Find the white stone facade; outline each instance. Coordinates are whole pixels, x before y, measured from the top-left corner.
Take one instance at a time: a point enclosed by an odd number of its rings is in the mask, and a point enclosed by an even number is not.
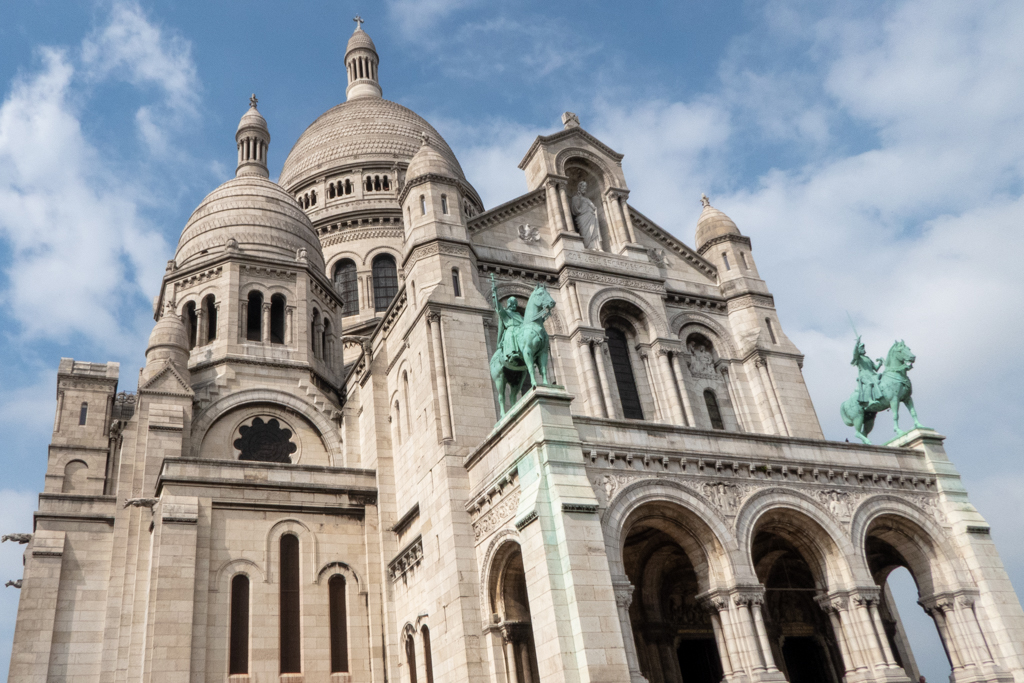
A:
[[[238,127],[238,175],[211,193],[189,219],[155,304],[155,325],[135,395],[118,394],[118,366],[62,360],[49,464],[26,560],[9,681],[24,682],[472,682],[917,681],[917,669],[885,580],[894,567],[910,569],[946,648],[956,681],[1024,681],[1024,616],[981,515],[973,508],[937,433],[918,429],[883,447],[825,441],[802,377],[802,355],[786,336],[746,236],[707,200],[690,249],[632,206],[620,156],[565,115],[563,130],[537,139],[521,161],[529,192],[486,211],[443,138],[414,112],[382,99],[374,42],[359,28],[346,54],[349,99],[312,124],[292,149],[278,185],[267,179],[268,128],[254,101]],[[536,387],[501,417],[488,366],[497,337],[491,278],[501,302],[544,285],[557,304],[546,325],[551,340],[550,385]]]

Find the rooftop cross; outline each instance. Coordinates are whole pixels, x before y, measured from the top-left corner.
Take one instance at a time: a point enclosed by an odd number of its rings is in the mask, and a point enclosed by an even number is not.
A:
[[[353,21],[357,23],[357,29],[355,30],[359,31],[361,30],[361,24],[365,22],[364,21],[361,17],[361,16],[357,14],[353,19]]]
[[[252,94],[249,101],[250,103],[250,107],[254,109],[258,108],[257,107],[258,100],[254,93]]]
[[[708,207],[710,206],[710,202],[706,194],[702,194],[701,201],[701,202],[704,207]]]

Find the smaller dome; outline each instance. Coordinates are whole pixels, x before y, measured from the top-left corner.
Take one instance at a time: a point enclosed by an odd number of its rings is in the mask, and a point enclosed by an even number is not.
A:
[[[146,362],[148,366],[159,360],[166,360],[177,366],[179,370],[187,367],[189,357],[188,336],[183,320],[175,311],[172,303],[168,301],[151,333],[146,351]]]
[[[406,174],[407,182],[419,176],[431,174],[457,179],[462,177],[461,171],[453,165],[449,159],[433,146],[429,135],[425,131],[422,135],[423,143],[419,149],[410,161]]]
[[[376,52],[375,46],[370,36],[359,27],[358,27],[351,36],[347,44],[346,55],[354,49],[365,48]]]
[[[717,237],[728,235],[741,235],[737,225],[727,215],[711,206],[706,195],[702,195],[702,203],[704,207],[697,224],[695,241],[698,252],[709,241]]]
[[[269,131],[267,123],[264,117],[258,111],[255,104],[253,102],[247,112],[241,118],[235,133],[248,129],[255,128],[264,131],[269,139]],[[255,100],[255,95],[253,95],[251,100]]]

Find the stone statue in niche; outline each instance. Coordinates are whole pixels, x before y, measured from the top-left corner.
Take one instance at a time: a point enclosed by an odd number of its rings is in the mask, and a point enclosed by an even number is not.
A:
[[[691,356],[688,362],[688,366],[693,376],[712,379],[716,378],[714,367],[714,360],[710,349],[703,343],[699,341],[690,341],[688,346]]]
[[[240,451],[239,460],[247,460],[265,462],[291,463],[290,455],[297,451],[297,445],[291,441],[292,434],[291,430],[282,428],[278,420],[271,418],[267,423],[258,417],[253,419],[252,424],[248,426],[242,426],[239,430],[240,437],[233,442],[234,447]]]
[[[587,187],[586,181],[580,181],[577,187],[577,192],[571,200],[571,211],[576,230],[583,237],[585,249],[600,250],[600,233],[596,206],[585,194]]]

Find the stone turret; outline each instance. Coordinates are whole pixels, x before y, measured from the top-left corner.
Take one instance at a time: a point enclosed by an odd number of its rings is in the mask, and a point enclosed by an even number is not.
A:
[[[140,378],[140,386],[144,384],[170,364],[185,382],[189,382],[189,338],[184,322],[174,309],[173,303],[168,301],[161,312],[161,316],[152,330],[146,350],[146,363]]]
[[[238,162],[236,170],[236,177],[251,176],[269,177],[266,159],[270,140],[269,130],[265,119],[257,110],[257,99],[254,93],[250,99],[250,108],[242,117],[236,132],[236,141],[238,149]]]
[[[366,97],[381,98],[382,92],[378,79],[378,70],[379,58],[373,41],[361,28],[362,20],[356,17],[357,27],[348,43],[345,56],[345,61],[348,73],[348,83],[346,94],[348,100]]]

